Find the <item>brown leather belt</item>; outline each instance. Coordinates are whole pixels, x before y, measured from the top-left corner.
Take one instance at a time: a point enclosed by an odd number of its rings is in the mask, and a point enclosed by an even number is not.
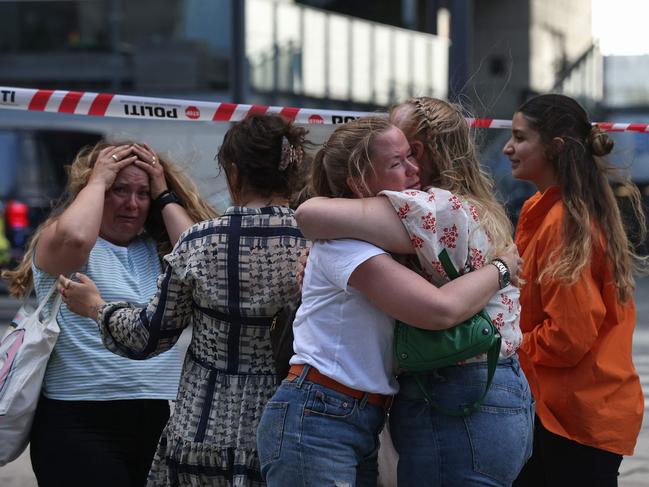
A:
[[[320,373],[317,369],[310,367],[305,379],[306,380],[360,400],[367,395],[367,403],[380,407],[386,410],[390,408],[392,404],[393,396],[374,393],[368,393],[348,387]],[[287,379],[291,382],[300,377],[305,365],[291,365]]]

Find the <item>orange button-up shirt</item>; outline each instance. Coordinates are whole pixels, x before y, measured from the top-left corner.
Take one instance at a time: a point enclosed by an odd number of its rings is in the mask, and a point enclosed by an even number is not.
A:
[[[537,404],[537,413],[544,427],[554,433],[582,444],[623,455],[632,455],[642,422],[644,400],[639,378],[632,361],[632,339],[635,322],[635,305],[631,299],[623,305],[618,301],[611,268],[604,252],[598,245],[594,246],[590,263],[586,265],[576,283],[569,286],[546,279],[539,285],[538,278],[542,270],[548,266],[551,253],[562,245],[563,207],[560,188],[551,187],[542,194],[538,192],[524,204],[516,232],[516,245],[525,262],[521,277],[526,281],[521,291],[521,327],[524,339],[519,352],[521,364],[527,376]]]

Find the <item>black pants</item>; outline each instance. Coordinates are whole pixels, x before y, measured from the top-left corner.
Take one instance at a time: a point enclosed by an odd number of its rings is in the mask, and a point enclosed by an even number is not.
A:
[[[147,476],[160,435],[169,417],[169,403],[164,400],[78,401],[59,401],[41,397],[37,410],[30,438],[30,450],[33,469],[40,487],[140,487],[145,485]]]
[[[596,487],[610,487],[618,485],[618,472],[622,459],[622,455],[617,454],[581,444],[550,432],[544,427],[536,416],[534,434],[533,453],[514,483],[514,487],[577,487],[581,486]]]

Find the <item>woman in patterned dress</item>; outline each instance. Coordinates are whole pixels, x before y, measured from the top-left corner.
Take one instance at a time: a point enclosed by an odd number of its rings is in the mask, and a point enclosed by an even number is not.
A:
[[[145,304],[154,293],[163,255],[169,252],[181,233],[195,222],[215,215],[215,210],[202,201],[194,184],[176,168],[145,145],[129,142],[113,145],[102,141],[80,151],[70,167],[65,197],[35,233],[22,262],[17,269],[2,274],[11,281],[10,290],[14,296],[24,295],[33,283],[37,298],[42,299],[60,275],[81,271],[95,279],[103,295],[111,299]],[[74,313],[66,306],[61,306],[57,319],[61,331],[47,366],[42,391],[30,436],[30,452],[33,469],[40,486],[94,486],[103,487],[144,485],[159,437],[169,417],[169,403],[176,395],[182,362],[180,350],[174,350],[149,362],[134,362],[110,353],[104,346],[91,321]],[[174,201],[162,200],[171,194],[173,190]]]
[[[300,206],[297,213],[300,226],[309,238],[356,238],[365,240],[393,252],[416,255],[423,276],[439,287],[449,280],[440,262],[439,253],[446,250],[455,268],[463,273],[482,268],[512,243],[511,225],[501,205],[494,199],[492,182],[482,173],[468,126],[460,108],[441,100],[422,97],[409,100],[393,109],[390,117],[392,122],[404,131],[419,165],[422,185],[427,191],[382,191],[383,197],[359,200],[313,199]],[[468,417],[453,417],[439,411],[425,399],[415,379],[406,373],[399,378],[400,389],[390,413],[391,434],[399,457],[397,472],[399,486],[510,485],[531,453],[534,406],[527,381],[520,367],[516,353],[521,341],[519,290],[508,284],[491,298],[485,308],[503,338],[500,358],[492,385],[481,407]],[[424,380],[428,395],[438,404],[447,409],[461,409],[477,400],[484,389],[487,375],[486,356],[480,355],[460,364],[429,372]]]
[[[194,225],[182,235],[172,253],[165,257],[166,269],[159,278],[157,294],[143,310],[124,302],[105,303],[88,280],[80,277],[83,285],[74,285],[66,300],[75,311],[98,320],[105,346],[116,353],[135,359],[146,359],[168,350],[187,326],[192,325],[192,338],[186,357],[174,410],[161,438],[149,476],[148,486],[264,486],[260,471],[255,438],[256,429],[264,405],[276,389],[277,379],[274,369],[269,331],[273,316],[285,305],[299,298],[299,290],[295,276],[299,258],[308,245],[298,228],[288,202],[296,183],[304,154],[305,131],[277,116],[253,116],[233,125],[227,133],[218,154],[219,164],[225,173],[234,205],[218,218]]]

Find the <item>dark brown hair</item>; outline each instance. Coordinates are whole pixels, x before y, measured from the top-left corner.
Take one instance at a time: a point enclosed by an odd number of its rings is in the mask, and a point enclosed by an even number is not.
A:
[[[545,156],[552,165],[560,188],[565,209],[563,225],[563,245],[557,248],[554,261],[539,277],[559,278],[569,284],[575,282],[590,259],[593,246],[604,246],[612,269],[619,299],[624,302],[631,297],[635,285],[633,270],[640,270],[643,259],[639,258],[627,236],[620,210],[611,185],[611,180],[624,187],[640,230],[641,241],[646,237],[646,223],[638,188],[602,157],[611,152],[614,144],[611,138],[597,127],[592,125],[585,110],[573,98],[556,94],[548,94],[535,97],[524,103],[518,110],[525,118],[532,129],[538,132],[545,149]],[[553,143],[556,137],[564,142],[559,145]]]
[[[300,187],[299,183],[305,156],[305,147],[308,143],[305,139],[307,131],[297,126],[278,115],[252,115],[233,125],[227,132],[218,153],[218,162],[225,172],[229,182],[232,167],[236,166],[239,174],[238,187],[231,189],[233,195],[252,192],[264,197],[280,195],[290,199]]]

